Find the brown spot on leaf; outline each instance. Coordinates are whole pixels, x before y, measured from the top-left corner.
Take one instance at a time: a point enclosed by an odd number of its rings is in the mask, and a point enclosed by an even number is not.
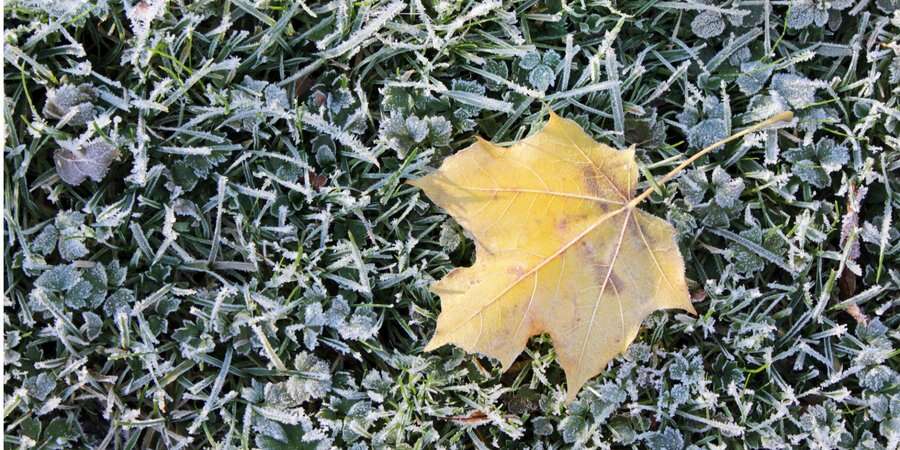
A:
[[[558,232],[564,233],[570,230],[571,225],[580,223],[584,220],[588,218],[588,214],[581,214],[573,216],[565,216],[556,221],[556,228]],[[581,240],[580,244],[585,244],[585,242]]]
[[[508,273],[515,275],[517,279],[518,278],[523,276],[525,272],[522,266],[516,265],[517,266],[512,266],[507,269],[507,273]]]
[[[616,275],[615,271],[611,267],[609,275],[609,282],[615,291],[616,294],[621,294],[625,289],[625,285],[623,281]]]
[[[605,293],[620,294],[625,290],[625,285],[622,279],[615,273],[614,268],[604,262],[594,264],[594,277],[599,287],[605,285]]]
[[[588,261],[593,261],[596,257],[596,252],[592,244],[591,244],[585,240],[581,240],[583,241],[579,241],[577,245],[580,250],[584,253],[585,257]]]
[[[625,224],[628,233],[632,236],[629,240],[641,247],[645,247],[649,250],[653,250],[655,247],[657,242],[655,237],[642,226],[636,214],[632,213],[628,219],[627,224]]]
[[[654,250],[657,246],[657,242],[655,236],[651,233],[644,233],[641,229],[637,229],[639,235],[642,235],[644,242],[645,240],[649,250]]]
[[[595,169],[590,164],[582,169],[582,174],[585,184],[587,191],[591,196],[598,197],[603,197],[601,189],[597,181],[598,176]]]

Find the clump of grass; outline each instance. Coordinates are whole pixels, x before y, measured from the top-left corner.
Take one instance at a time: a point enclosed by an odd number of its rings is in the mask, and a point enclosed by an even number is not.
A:
[[[5,379],[5,444],[17,448],[541,448],[574,447],[731,448],[897,448],[900,435],[898,228],[894,225],[900,163],[900,16],[897,1],[756,4],[660,2],[422,2],[143,1],[135,2],[14,0],[5,4]],[[699,317],[667,312],[651,316],[635,344],[566,407],[562,375],[546,337],[535,338],[510,371],[454,348],[423,354],[439,305],[427,285],[473,257],[473,245],[460,228],[403,181],[425,173],[477,134],[506,143],[539,129],[549,109],[575,120],[601,140],[620,147],[635,144],[646,175],[662,174],[699,148],[773,113],[792,109],[797,119],[777,130],[755,133],[700,160],[691,170],[654,194],[648,207],[676,224]]]

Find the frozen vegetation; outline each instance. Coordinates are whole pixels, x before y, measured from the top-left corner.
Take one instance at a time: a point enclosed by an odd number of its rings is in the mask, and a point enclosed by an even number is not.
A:
[[[900,198],[900,6],[899,0],[698,0],[438,1],[140,0],[6,0],[4,7],[5,128],[4,167],[4,439],[6,448],[180,449],[429,449],[434,448],[897,449],[900,437],[900,232],[895,224]],[[643,207],[675,224],[698,316],[662,311],[649,318],[635,343],[566,406],[564,378],[547,337],[535,338],[510,370],[451,346],[423,354],[440,308],[429,283],[473,259],[474,244],[455,223],[404,181],[423,175],[479,135],[504,144],[539,130],[551,110],[576,121],[601,141],[620,148],[635,144],[644,175],[659,176],[701,147],[782,110],[793,110],[797,119],[718,150],[657,191]]]

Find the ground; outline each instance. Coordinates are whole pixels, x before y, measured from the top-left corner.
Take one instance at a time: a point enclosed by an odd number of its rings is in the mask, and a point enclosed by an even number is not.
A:
[[[896,210],[900,204],[900,4],[895,0],[776,1],[366,1],[362,2],[9,0],[4,6],[4,313],[4,438],[7,448],[411,448],[833,448],[896,449],[900,440],[900,268]],[[644,187],[657,189],[642,207],[675,225],[697,316],[662,310],[646,320],[636,341],[568,405],[565,380],[547,336],[536,337],[506,373],[496,361],[449,346],[423,353],[441,307],[429,284],[473,260],[474,244],[461,227],[406,181],[425,175],[478,136],[505,145],[541,129],[551,111],[574,120],[598,140],[621,150],[635,144]],[[667,185],[649,183],[704,146],[786,109],[797,115],[794,122],[748,136],[712,153]]]

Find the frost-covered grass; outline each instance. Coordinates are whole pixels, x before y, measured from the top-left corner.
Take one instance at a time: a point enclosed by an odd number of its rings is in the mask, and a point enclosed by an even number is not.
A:
[[[897,0],[661,1],[386,1],[307,3],[276,0],[163,1],[8,0],[5,5],[4,311],[5,315],[4,437],[7,448],[401,448],[897,448],[900,441],[900,281],[897,209],[900,204],[900,4]],[[470,264],[474,245],[454,222],[403,181],[422,175],[479,136],[510,143],[540,128],[550,109],[577,121],[598,139],[621,148],[635,143],[645,175],[661,175],[700,147],[781,110],[793,110],[798,118],[780,129],[757,133],[713,153],[654,195],[644,207],[676,224],[699,317],[664,311],[649,318],[635,343],[567,407],[561,372],[547,337],[535,338],[510,371],[449,346],[427,355],[420,350],[433,331],[440,303],[426,288],[456,266]]]

